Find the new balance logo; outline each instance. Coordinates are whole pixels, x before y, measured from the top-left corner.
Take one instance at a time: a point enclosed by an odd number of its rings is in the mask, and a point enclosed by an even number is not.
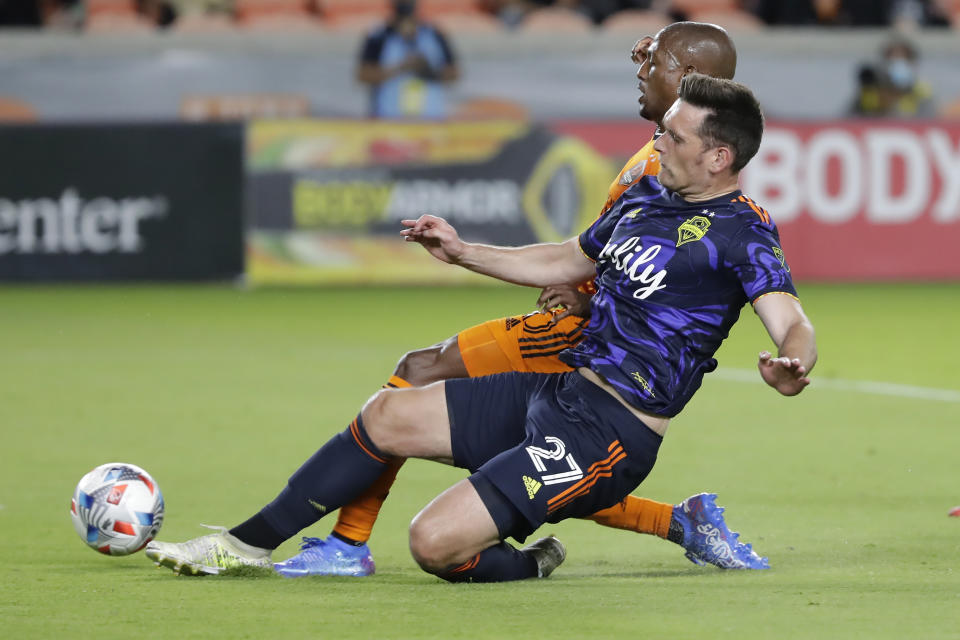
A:
[[[321,514],[325,514],[327,510],[326,507],[318,502],[308,498],[307,502],[317,510]]]
[[[528,494],[528,498],[532,500],[543,485],[540,482],[525,475],[522,478],[523,482]]]

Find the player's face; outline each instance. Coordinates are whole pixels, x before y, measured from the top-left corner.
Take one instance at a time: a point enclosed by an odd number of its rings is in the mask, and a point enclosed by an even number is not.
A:
[[[659,33],[647,50],[646,55],[637,71],[638,88],[641,93],[639,100],[641,117],[659,124],[670,107],[676,100],[679,85],[684,69],[677,58],[661,40]]]
[[[707,147],[697,133],[704,118],[709,112],[705,109],[677,100],[669,109],[663,119],[662,126],[663,132],[654,145],[655,150],[660,153],[660,171],[657,179],[664,186],[682,196],[699,193],[702,188],[709,184],[710,174],[707,162],[714,150]]]

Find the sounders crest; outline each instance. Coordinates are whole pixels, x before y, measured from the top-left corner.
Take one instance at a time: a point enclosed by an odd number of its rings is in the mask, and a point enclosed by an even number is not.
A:
[[[677,247],[687,243],[701,240],[705,235],[711,223],[706,217],[700,216],[695,216],[682,223],[678,228],[678,236]]]

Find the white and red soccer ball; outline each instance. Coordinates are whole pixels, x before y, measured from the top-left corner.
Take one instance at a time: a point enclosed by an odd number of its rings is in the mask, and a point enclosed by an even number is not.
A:
[[[85,475],[78,484],[71,500],[71,519],[78,534],[87,545],[104,554],[118,556],[127,555],[138,551],[155,538],[161,527],[164,514],[164,501],[157,483],[146,471],[135,465],[124,463],[109,463],[97,467]]]

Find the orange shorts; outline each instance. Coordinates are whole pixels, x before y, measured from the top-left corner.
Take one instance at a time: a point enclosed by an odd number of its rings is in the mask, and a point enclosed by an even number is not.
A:
[[[491,320],[460,332],[457,337],[460,354],[470,376],[475,377],[513,371],[540,373],[555,373],[573,370],[557,358],[560,352],[581,342],[583,328],[589,320],[573,316],[568,316],[558,321],[553,321],[553,313],[535,312],[529,314]]]

